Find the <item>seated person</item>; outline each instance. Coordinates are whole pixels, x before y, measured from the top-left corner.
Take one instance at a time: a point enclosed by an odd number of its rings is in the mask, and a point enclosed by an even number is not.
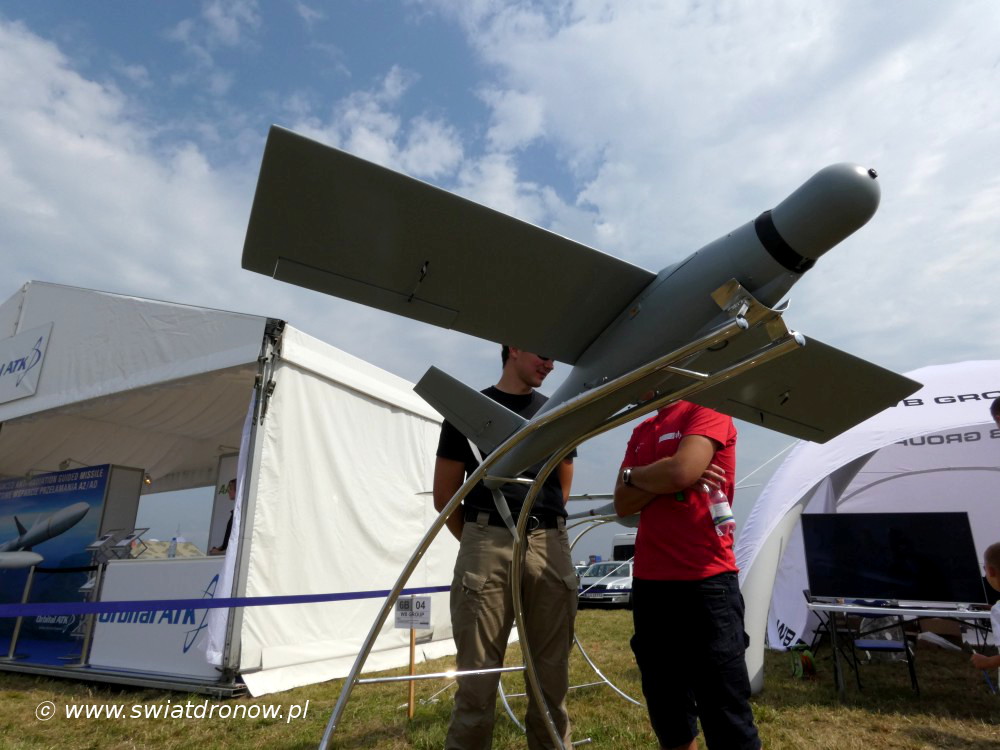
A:
[[[984,568],[989,585],[995,590],[1000,591],[1000,541],[989,546],[984,553]],[[1000,651],[997,655],[989,656],[973,653],[970,661],[973,667],[984,670],[1000,668]],[[991,608],[991,619],[994,642],[1000,650],[1000,600]]]

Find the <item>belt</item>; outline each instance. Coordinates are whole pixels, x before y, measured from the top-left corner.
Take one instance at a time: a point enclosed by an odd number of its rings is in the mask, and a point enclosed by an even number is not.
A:
[[[555,514],[531,514],[528,519],[527,530],[565,528],[565,518]],[[481,522],[485,519],[486,524],[492,526],[507,527],[497,510],[487,511],[467,507],[464,510],[464,518],[466,522]],[[513,520],[516,526],[518,520],[516,515]]]

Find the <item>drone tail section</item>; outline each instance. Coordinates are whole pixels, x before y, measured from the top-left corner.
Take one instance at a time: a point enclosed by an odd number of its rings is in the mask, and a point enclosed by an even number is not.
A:
[[[415,386],[414,390],[477,447],[484,453],[490,453],[525,423],[524,419],[486,396],[435,367],[431,367]]]

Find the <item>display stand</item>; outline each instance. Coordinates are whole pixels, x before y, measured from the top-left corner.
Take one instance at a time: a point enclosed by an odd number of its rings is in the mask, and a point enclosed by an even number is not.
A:
[[[529,484],[513,533],[512,596],[528,687],[541,710],[549,736],[556,748],[566,750],[541,691],[524,626],[521,591],[521,579],[528,520],[537,496],[546,479],[565,457],[582,442],[661,407],[688,397],[792,351],[805,343],[802,337],[788,330],[781,318],[781,312],[762,305],[733,280],[712,296],[731,320],[687,345],[654,360],[622,376],[599,385],[531,420],[509,437],[480,464],[441,511],[406,564],[378,614],[346,679],[319,746],[323,750],[327,749],[355,685],[393,679],[387,678],[360,680],[359,675],[385,622],[402,590],[430,545],[471,489],[483,480]],[[569,415],[606,399],[610,401],[621,392],[657,375],[678,375],[685,383],[657,395],[651,400],[615,413],[582,433],[566,436],[564,445],[553,453],[532,480],[491,476],[490,469],[529,435]],[[731,340],[753,332],[750,343],[763,342],[749,353],[735,354],[733,360],[713,373],[696,372],[685,367],[695,356],[709,350],[716,352],[725,349]],[[479,674],[493,670],[471,670],[453,675]]]
[[[79,626],[74,630],[73,635],[81,639],[81,651],[78,663],[74,666],[83,667],[87,665],[94,624],[96,615],[90,614],[83,617]],[[89,580],[79,589],[84,595],[84,601],[99,601],[101,585],[107,561],[103,560],[99,562],[95,562],[96,570]]]
[[[56,575],[95,571],[100,570],[92,566],[81,568],[45,568],[41,566],[33,565],[29,570],[22,593],[21,604],[29,603],[36,573]],[[77,664],[69,666],[82,666],[86,663],[87,645],[90,630],[82,623],[70,635],[74,638],[82,640],[81,652],[79,656],[75,654],[60,656],[59,659],[69,661],[77,660]],[[23,616],[17,616],[12,633],[7,655],[0,658],[4,662],[14,662],[20,659],[27,659],[26,655],[16,653],[17,646],[23,621]],[[91,594],[86,584],[78,590],[85,593],[84,601],[87,601]]]
[[[904,606],[872,606],[813,600],[807,602],[808,609],[816,613],[821,619],[830,622],[827,629],[830,635],[833,655],[833,669],[835,686],[841,699],[846,695],[844,676],[839,656],[840,650],[836,620],[837,616],[880,617],[888,617],[899,618],[900,622],[904,619],[934,618],[949,619],[970,623],[980,628],[979,620],[988,625],[990,614],[988,609],[977,610],[962,608]],[[919,693],[911,663],[911,679],[914,690]],[[848,662],[855,661],[851,664],[857,678],[857,662],[850,657]],[[859,690],[861,685],[858,677]]]
[[[15,621],[7,655],[3,658],[7,661],[13,661],[20,658],[16,652],[16,648],[23,620],[23,616],[18,616]],[[29,569],[22,593],[21,604],[26,604],[29,599],[35,573],[36,566],[32,565]]]
[[[93,565],[102,566],[112,559],[118,559],[118,554],[112,551],[114,547],[120,539],[126,535],[126,529],[112,529],[84,548],[85,552],[90,552]],[[81,588],[80,591],[90,593],[92,602],[97,600],[92,592],[98,584],[100,579],[99,573],[104,569],[100,568]]]
[[[141,538],[148,530],[148,528],[136,528],[119,539],[110,547],[109,551],[113,559],[121,559],[138,558],[149,548]],[[139,549],[137,553],[134,551],[137,546]]]
[[[140,556],[147,548],[140,538],[149,528],[137,528],[130,531],[123,529],[112,529],[84,548],[92,554],[92,563],[96,568],[95,572],[79,590],[88,602],[100,601],[101,584],[107,563],[112,560],[126,559]],[[74,631],[73,636],[81,639],[81,653],[77,664],[72,666],[83,667],[87,665],[94,627],[95,615],[86,615]],[[142,548],[137,555],[132,555],[134,542],[140,543]]]
[[[85,547],[84,550],[91,553],[93,561],[97,564],[106,562],[112,557],[109,550],[126,532],[124,529],[113,529],[104,534],[96,540]]]

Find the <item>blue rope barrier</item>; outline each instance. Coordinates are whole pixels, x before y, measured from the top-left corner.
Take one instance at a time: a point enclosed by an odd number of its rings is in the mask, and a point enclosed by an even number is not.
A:
[[[189,609],[211,609],[233,607],[247,607],[315,603],[355,600],[388,597],[390,590],[356,592],[256,597],[167,599],[135,601],[70,602],[0,604],[0,618],[78,614],[97,614]],[[451,586],[436,586],[404,589],[400,596],[450,592]]]

